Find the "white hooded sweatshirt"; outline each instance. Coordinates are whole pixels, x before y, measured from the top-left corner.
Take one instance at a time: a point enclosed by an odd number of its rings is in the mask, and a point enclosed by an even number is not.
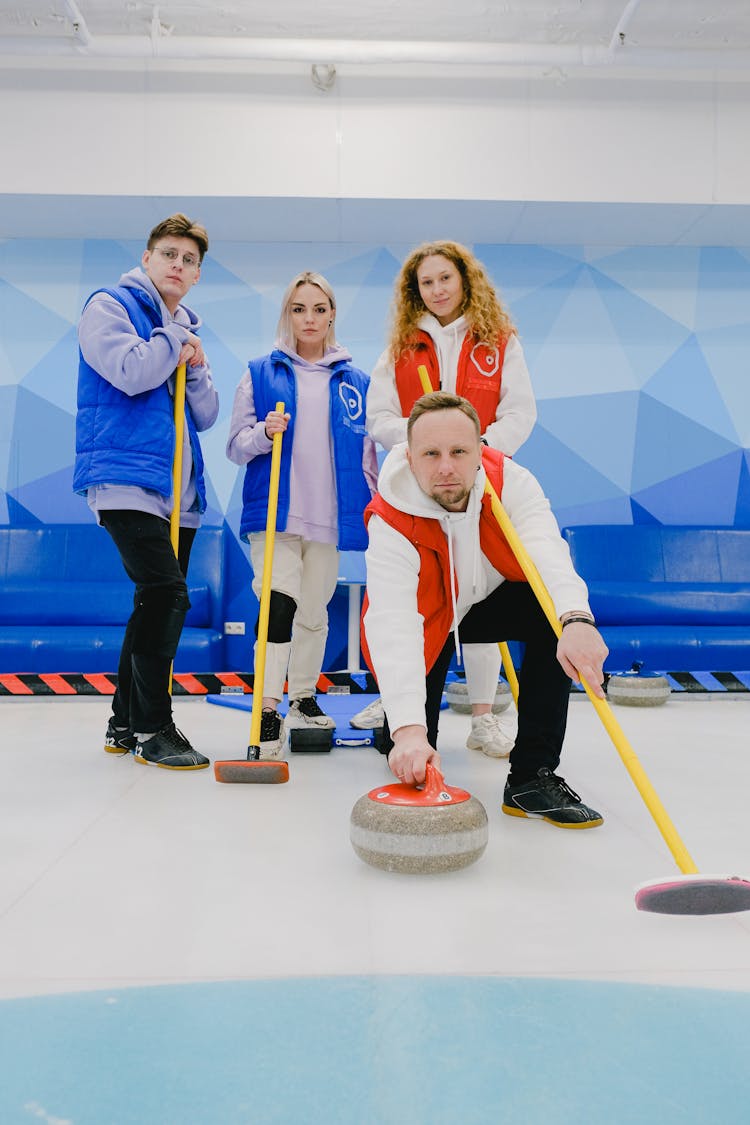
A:
[[[500,398],[496,413],[496,421],[489,425],[484,435],[488,445],[512,456],[530,434],[537,416],[534,396],[522,348],[517,335],[513,334],[507,342],[504,357]],[[403,415],[395,381],[395,367],[387,349],[379,358],[371,376],[366,406],[368,434],[387,450],[406,440],[407,420]],[[455,394],[458,360],[468,327],[464,315],[444,327],[432,314],[423,314],[417,326],[431,337],[438,357],[442,390]]]
[[[426,708],[423,618],[416,607],[420,559],[418,550],[403,535],[374,514],[368,523],[369,543],[366,553],[368,606],[363,626],[391,731],[413,724],[426,726]],[[395,447],[382,464],[378,485],[382,498],[401,512],[439,520],[448,540],[450,566],[458,581],[458,597],[454,604],[454,631],[458,649],[458,625],[472,605],[482,601],[505,580],[480,550],[479,520],[486,476],[483,467],[479,469],[465,512],[449,513],[421,489],[406,459],[406,442]],[[536,565],[552,599],[558,617],[573,611],[590,612],[586,585],[573,568],[567,543],[562,537],[549,504],[533,474],[514,462],[505,460],[502,503],[532,561]]]

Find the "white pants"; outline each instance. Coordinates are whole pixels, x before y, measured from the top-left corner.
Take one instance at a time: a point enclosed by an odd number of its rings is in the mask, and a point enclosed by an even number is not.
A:
[[[469,701],[473,704],[493,704],[496,693],[501,664],[499,645],[489,643],[461,645]]]
[[[284,682],[288,679],[289,700],[315,693],[318,678],[321,672],[328,632],[328,618],[327,607],[336,589],[338,574],[338,552],[335,545],[310,541],[289,533],[277,532],[275,536],[271,588],[292,598],[296,604],[290,643],[267,643],[263,695],[280,700],[284,693]],[[266,536],[263,531],[249,535],[251,558],[254,575],[252,586],[256,596],[260,601]]]

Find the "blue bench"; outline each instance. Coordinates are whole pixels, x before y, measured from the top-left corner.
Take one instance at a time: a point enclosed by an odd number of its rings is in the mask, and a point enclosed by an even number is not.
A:
[[[562,532],[569,545],[574,566],[589,586],[591,608],[611,653],[605,666],[609,672],[629,669],[634,660],[642,660],[647,670],[733,671],[750,669],[750,529],[646,525],[593,525],[565,527]]]
[[[126,576],[113,543],[106,531],[93,524],[63,524],[38,527],[0,527],[0,672],[24,673],[55,672],[115,672],[124,629],[133,605],[133,586]],[[198,531],[192,552],[188,582],[191,604],[175,662],[175,671],[206,672],[224,670],[223,603],[224,529],[206,528]]]

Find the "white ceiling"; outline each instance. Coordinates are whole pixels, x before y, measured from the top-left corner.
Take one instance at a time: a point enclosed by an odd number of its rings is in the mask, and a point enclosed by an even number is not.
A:
[[[0,0],[0,54],[21,74],[32,61],[37,69],[64,57],[66,69],[110,58],[129,60],[201,60],[201,66],[218,72],[233,59],[272,63],[315,63],[347,66],[393,64],[407,77],[418,78],[421,63],[439,77],[473,67],[540,66],[539,73],[615,71],[637,79],[646,68],[687,84],[702,70],[704,76],[750,82],[750,0],[316,0],[64,0]],[[750,208],[742,206],[593,205],[508,202],[467,205],[459,200],[433,204],[444,220],[447,212],[464,242],[491,231],[495,241],[615,244],[750,245]],[[257,200],[251,210],[241,200],[196,200],[195,213],[211,218],[216,237],[273,238],[304,238],[312,220],[321,240],[396,239],[400,231],[408,241],[437,221],[429,201],[413,204],[375,200],[298,200]],[[63,196],[5,196],[0,211],[0,237],[45,232],[78,236],[81,223],[94,237],[120,225],[138,237],[144,224],[170,200],[89,199],[85,208]]]
[[[0,52],[16,54],[73,51],[80,53],[129,54],[136,40],[150,53],[178,56],[199,42],[206,55],[219,54],[229,46],[252,53],[275,42],[277,55],[286,44],[325,40],[339,44],[340,56],[329,61],[348,61],[343,43],[413,45],[412,56],[416,60],[418,44],[458,51],[470,44],[508,62],[514,59],[513,50],[523,49],[531,59],[556,51],[561,59],[584,58],[624,62],[628,56],[695,65],[734,65],[750,47],[750,0],[462,0],[293,0],[165,0],[159,4],[137,0],[0,0]],[[500,46],[508,49],[505,57],[497,53]]]

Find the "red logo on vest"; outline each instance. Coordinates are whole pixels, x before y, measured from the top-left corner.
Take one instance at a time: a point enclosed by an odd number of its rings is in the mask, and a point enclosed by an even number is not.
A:
[[[481,342],[474,345],[470,354],[470,360],[481,374],[489,378],[495,375],[498,370],[500,362],[500,355],[498,349],[489,347],[487,344]]]

